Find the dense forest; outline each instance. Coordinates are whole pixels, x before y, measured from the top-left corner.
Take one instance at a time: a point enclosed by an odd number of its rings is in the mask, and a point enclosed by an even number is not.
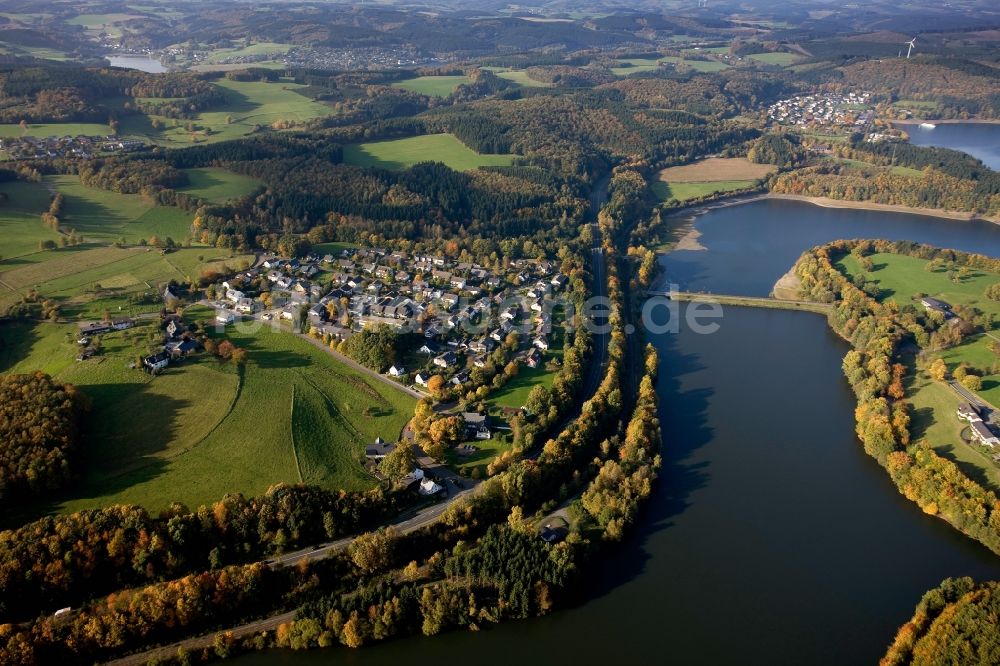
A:
[[[80,420],[88,404],[86,398],[71,385],[58,384],[45,374],[38,372],[31,375],[8,375],[0,377],[0,497],[9,504],[20,495],[33,494],[56,490],[67,483],[74,476],[74,460],[80,453]]]
[[[996,619],[1000,613],[1000,583],[990,581],[978,583],[967,577],[947,579],[922,597],[909,621],[901,627],[885,656],[880,660],[880,666],[926,666],[950,664],[990,664],[1000,662],[1000,643],[996,630]]]

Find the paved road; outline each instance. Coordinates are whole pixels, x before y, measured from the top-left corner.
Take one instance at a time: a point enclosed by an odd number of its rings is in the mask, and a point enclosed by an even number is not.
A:
[[[219,630],[111,661],[107,663],[116,666],[141,666],[149,662],[152,658],[176,654],[178,648],[197,649],[211,646],[216,635],[223,633],[231,633],[238,638],[276,629],[280,625],[294,619],[295,611],[290,611],[232,628]],[[391,524],[397,533],[404,534],[410,533],[432,524],[455,502],[474,493],[479,486],[477,485],[450,495],[447,500],[400,516],[397,521]],[[281,555],[265,562],[272,569],[294,565],[306,559],[319,559],[347,547],[356,537],[352,536]],[[439,479],[444,479],[443,467],[439,465],[431,465]],[[455,487],[446,481],[445,485],[451,491]]]

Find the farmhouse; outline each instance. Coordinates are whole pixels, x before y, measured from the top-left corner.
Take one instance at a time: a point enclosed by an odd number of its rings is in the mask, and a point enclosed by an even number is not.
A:
[[[971,432],[974,438],[981,444],[988,446],[993,446],[1000,444],[1000,440],[987,425],[980,420],[971,422]]]
[[[951,307],[948,303],[938,299],[930,297],[925,297],[921,299],[921,304],[929,311],[937,311],[947,316],[951,316]]]
[[[170,359],[170,355],[165,351],[163,351],[143,358],[143,365],[152,371],[156,371],[168,366]]]
[[[367,459],[379,461],[384,458],[396,448],[396,443],[387,443],[378,436],[373,444],[366,447],[365,454]]]
[[[463,412],[462,417],[466,425],[466,431],[467,437],[473,437],[476,439],[484,440],[491,439],[491,431],[489,427],[489,416],[475,412]]]
[[[982,421],[978,409],[973,405],[969,403],[962,403],[957,410],[957,415],[959,419],[971,422]]]

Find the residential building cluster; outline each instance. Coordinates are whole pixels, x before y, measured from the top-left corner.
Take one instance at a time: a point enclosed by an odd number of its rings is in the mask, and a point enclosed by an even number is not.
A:
[[[383,325],[401,332],[418,334],[422,343],[415,353],[424,369],[407,369],[401,363],[389,369],[390,376],[412,375],[417,384],[426,385],[432,373],[446,375],[457,387],[468,381],[472,368],[485,367],[489,355],[504,344],[513,331],[519,341],[518,359],[529,367],[540,367],[550,346],[558,294],[564,291],[569,280],[552,261],[515,260],[501,273],[471,262],[459,262],[439,255],[413,254],[374,248],[343,251],[340,255],[308,256],[302,260],[268,256],[259,266],[240,273],[214,286],[215,304],[227,319],[232,313],[307,322],[312,329],[325,338],[344,340],[367,327]]]
[[[783,125],[792,125],[800,127],[865,126],[871,121],[874,111],[869,105],[870,94],[866,92],[858,93],[851,92],[843,95],[831,93],[820,93],[796,96],[776,102],[767,108],[768,121]]]
[[[0,138],[0,149],[7,158],[16,160],[71,157],[85,159],[104,153],[130,152],[143,148],[146,144],[140,140],[124,139],[113,136],[59,136],[37,137],[28,136]]]
[[[441,63],[444,59],[426,55],[414,47],[405,45],[394,47],[327,48],[321,47],[294,47],[279,59],[288,67],[327,70],[352,70],[391,69],[431,65]]]

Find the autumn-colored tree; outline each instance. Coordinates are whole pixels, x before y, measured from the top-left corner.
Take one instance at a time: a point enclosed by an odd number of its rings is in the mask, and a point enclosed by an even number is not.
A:
[[[982,379],[978,376],[969,374],[962,378],[961,381],[962,385],[970,391],[980,391],[982,388]]]
[[[397,444],[394,450],[384,457],[379,464],[379,471],[383,476],[392,481],[397,481],[401,479],[412,472],[415,466],[415,457],[413,451],[413,447],[408,443],[404,441]]]
[[[364,572],[369,573],[381,570],[387,567],[391,562],[396,539],[396,533],[392,528],[388,528],[366,533],[358,536],[351,544],[348,549],[348,553],[353,563]]]
[[[947,365],[942,358],[937,358],[931,365],[928,371],[932,379],[936,381],[943,381],[946,377],[948,373]]]
[[[443,376],[439,375],[434,375],[427,381],[427,388],[430,393],[435,396],[440,396],[444,388],[446,388],[446,382]]]

